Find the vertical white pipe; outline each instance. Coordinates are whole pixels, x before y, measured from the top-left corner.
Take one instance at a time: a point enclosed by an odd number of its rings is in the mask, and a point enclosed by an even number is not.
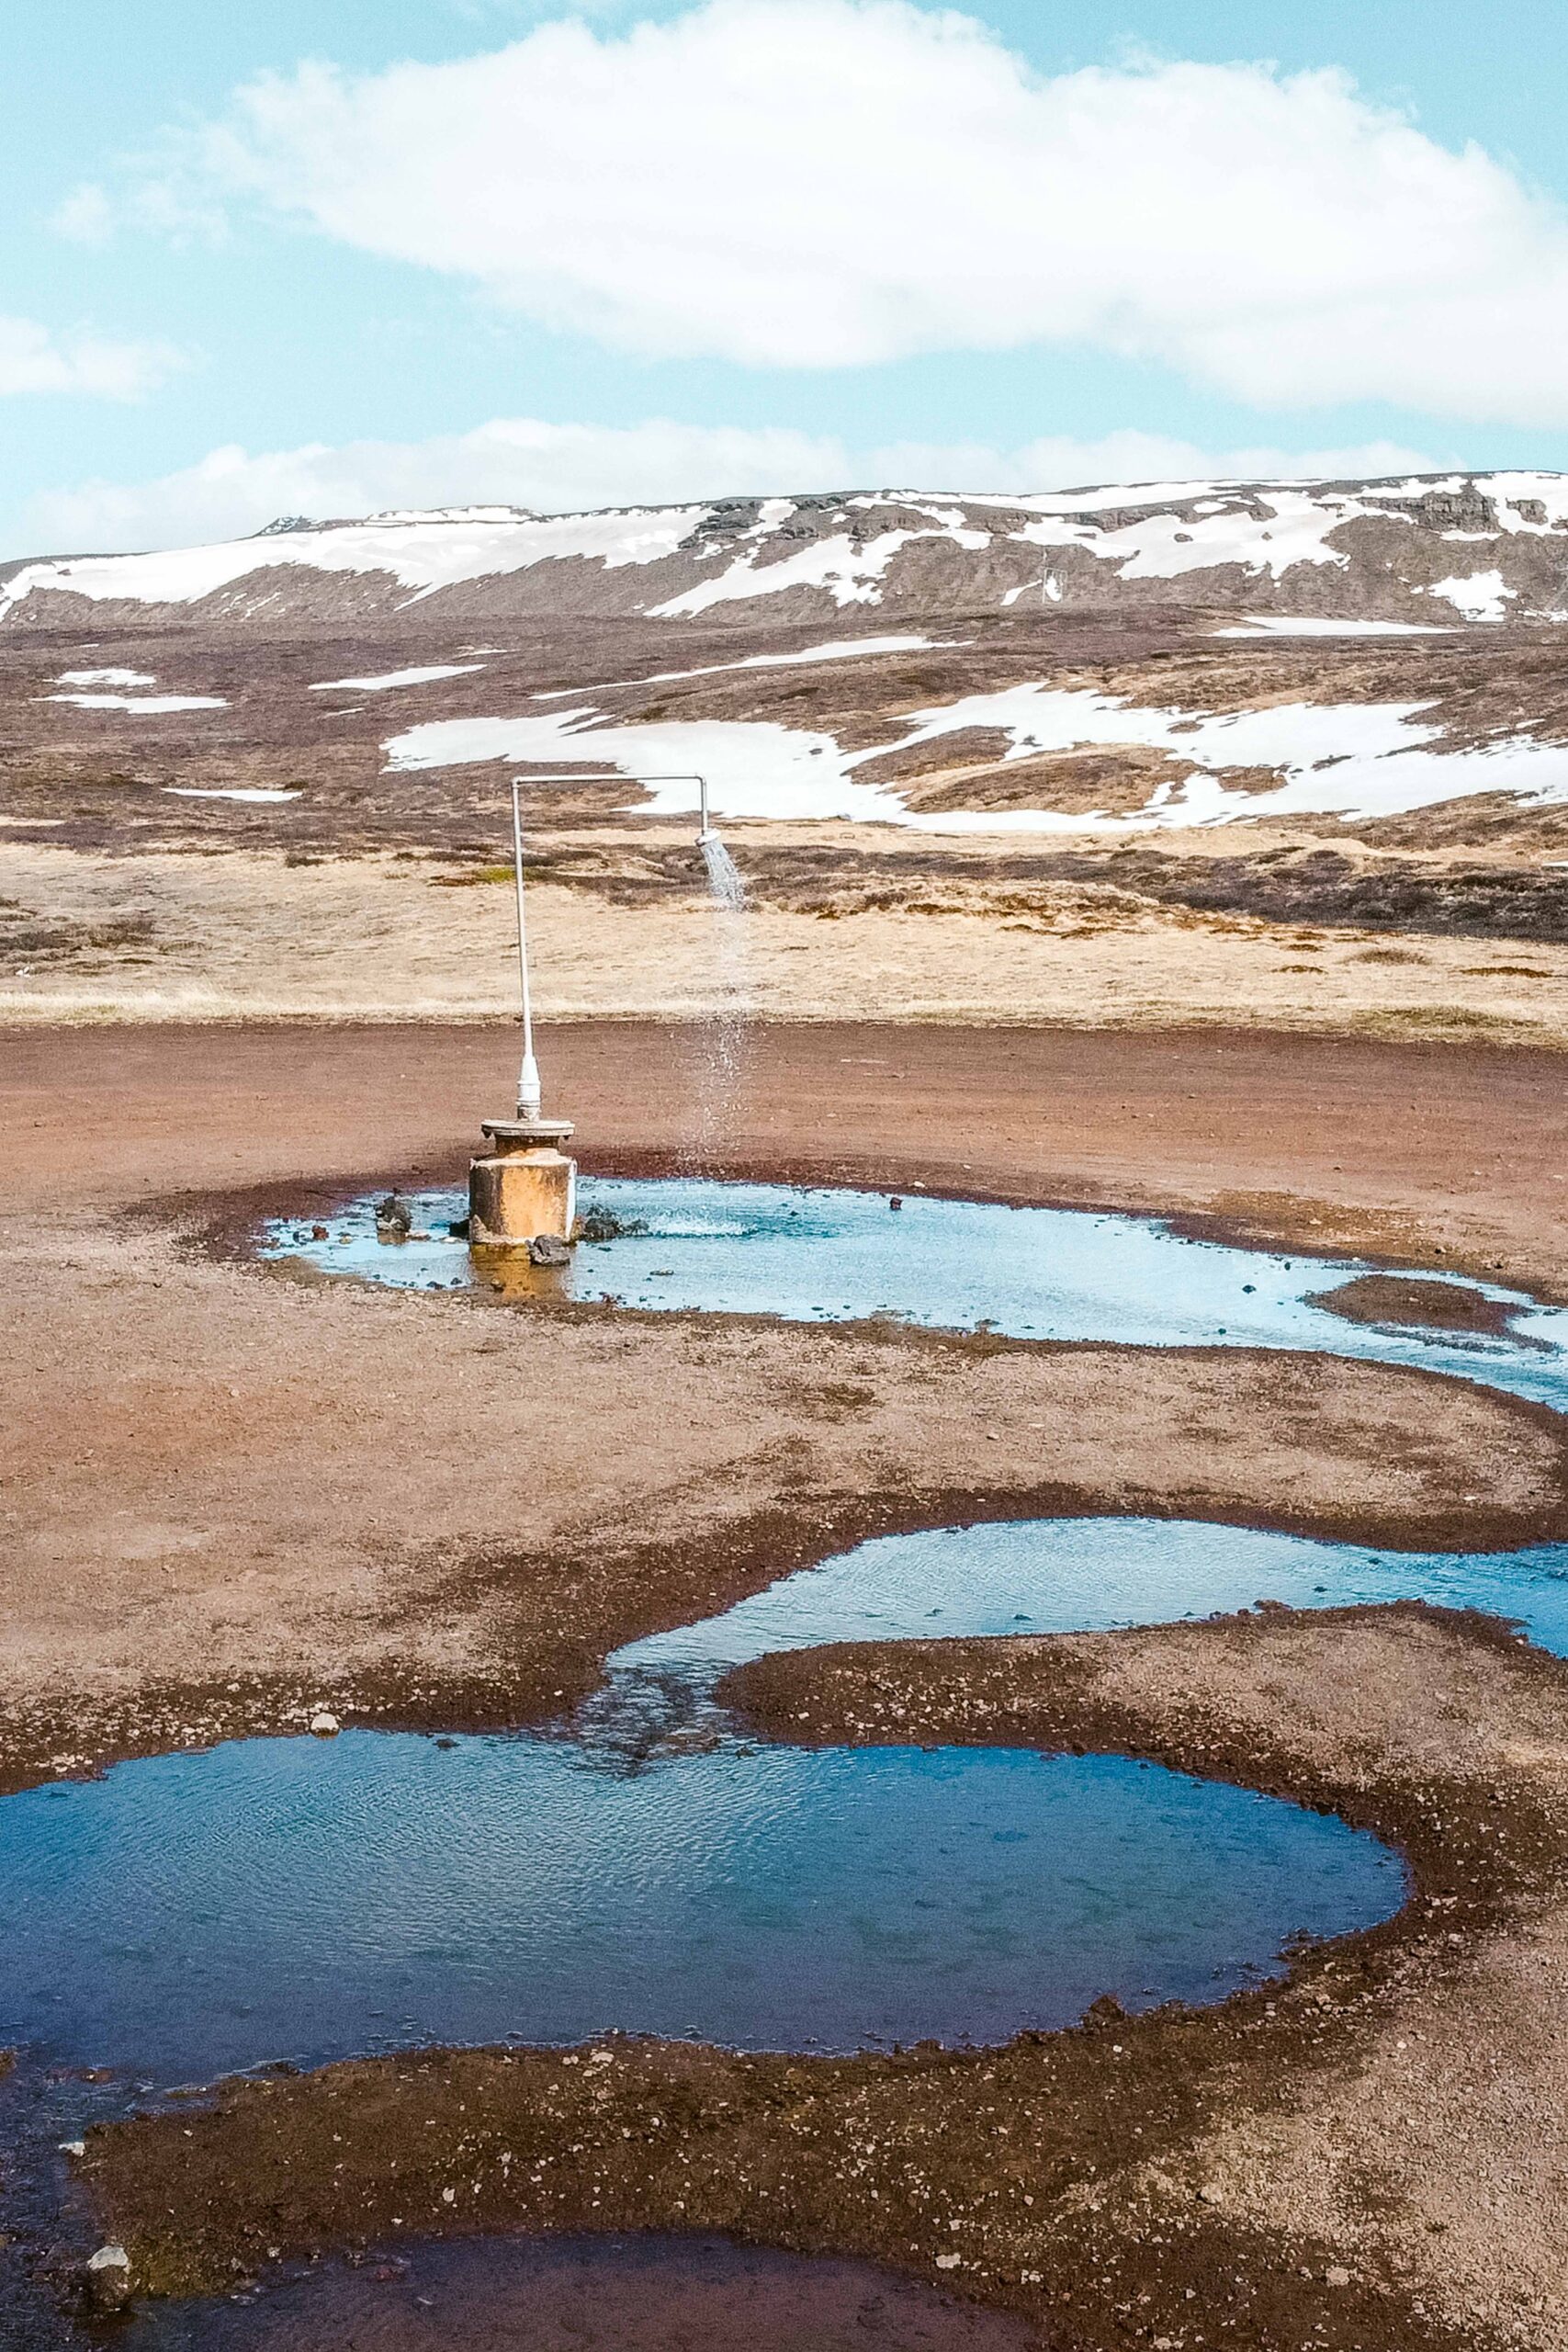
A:
[[[699,776],[700,817],[699,844],[707,842],[711,832],[707,781],[705,776]]]
[[[520,803],[520,779],[513,777],[512,784],[515,883],[520,982],[524,1038],[524,1052],[518,1088],[518,1114],[521,1119],[538,1119],[541,1108],[541,1089],[539,1074],[534,1053],[530,983],[526,946],[523,850]]]

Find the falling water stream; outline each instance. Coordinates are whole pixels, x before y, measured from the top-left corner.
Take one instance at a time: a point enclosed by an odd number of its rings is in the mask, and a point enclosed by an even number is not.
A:
[[[721,837],[705,823],[698,843],[705,870],[713,914],[711,940],[713,996],[709,1016],[697,1030],[698,1064],[692,1091],[694,1106],[690,1148],[693,1165],[710,1165],[723,1154],[734,1105],[744,1079],[751,1025],[750,936],[743,879]]]

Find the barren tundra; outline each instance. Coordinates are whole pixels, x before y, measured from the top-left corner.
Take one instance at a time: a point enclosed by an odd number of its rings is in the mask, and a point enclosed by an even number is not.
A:
[[[1568,594],[1568,497],[1557,477],[1474,476],[1366,484],[1135,487],[1015,503],[860,494],[550,519],[500,511],[280,529],[227,548],[14,565],[0,587],[0,1004],[12,1019],[478,1016],[505,1006],[507,779],[545,777],[526,796],[544,989],[558,1015],[691,1014],[740,991],[750,1017],[859,1017],[893,1000],[916,1018],[1136,1023],[1218,1020],[1244,1001],[1277,1028],[1562,1041],[1568,933],[1568,725],[1558,647]],[[690,844],[700,771],[753,901],[746,969],[721,971]]]

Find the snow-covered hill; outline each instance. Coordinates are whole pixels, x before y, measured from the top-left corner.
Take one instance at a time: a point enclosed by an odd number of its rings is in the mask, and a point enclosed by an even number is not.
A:
[[[65,557],[0,565],[0,625],[66,628],[122,622],[278,630],[416,613],[422,623],[580,613],[603,617],[814,622],[849,607],[880,607],[901,617],[1028,607],[1196,607],[1248,616],[1251,625],[1334,621],[1428,628],[1568,618],[1568,476],[1495,472],[1355,482],[1213,482],[1126,485],[1022,497],[886,492],[751,500],[547,516],[492,506],[315,524],[290,518],[243,541],[150,554]]]

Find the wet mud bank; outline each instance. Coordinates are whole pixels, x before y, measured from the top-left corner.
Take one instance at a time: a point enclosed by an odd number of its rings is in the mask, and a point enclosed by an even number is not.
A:
[[[829,2257],[805,2258],[711,2234],[604,2233],[549,2238],[494,2237],[432,2243],[399,2242],[310,2267],[257,2298],[172,2306],[142,2316],[118,2337],[119,2352],[1057,2352],[1024,2323],[875,2265]]]
[[[1396,1274],[1368,1274],[1356,1277],[1314,1295],[1312,1304],[1354,1323],[1374,1327],[1407,1328],[1498,1338],[1512,1337],[1519,1307],[1464,1283],[1429,1281]]]
[[[1289,1979],[1201,2012],[1171,2007],[1133,2019],[1108,2001],[1080,2027],[969,2053],[935,2048],[840,2059],[772,2058],[614,2037],[567,2053],[516,2050],[412,2053],[220,2085],[179,2109],[93,2131],[76,2173],[147,2290],[190,2294],[231,2287],[278,2260],[420,2236],[514,2229],[720,2229],[754,2243],[881,2260],[1029,2321],[1052,2341],[1099,2349],[1158,2339],[1292,2352],[1303,2342],[1371,2352],[1500,2343],[1522,2316],[1493,2278],[1494,2324],[1442,2289],[1440,2199],[1489,2153],[1473,2116],[1442,2180],[1422,2174],[1402,2194],[1363,2180],[1344,2212],[1282,2213],[1233,2146],[1248,2130],[1292,2129],[1337,2085],[1397,2069],[1411,2105],[1410,2047],[1425,2051],[1428,2098],[1444,2095],[1443,2005],[1487,2031],[1476,1958],[1560,1931],[1568,1838],[1568,1669],[1484,1619],[1405,1605],[1306,1613],[1273,1609],[1216,1623],[1051,1639],[882,1645],[767,1656],[729,1677],[723,1694],[764,1734],[798,1742],[1110,1748],[1328,1807],[1402,1845],[1413,1875],[1409,1903],[1385,1926],[1301,1953]],[[1540,2042],[1552,2042],[1551,1976],[1539,1983]],[[1541,2292],[1526,2256],[1512,2265],[1512,2293]],[[1562,2091],[1551,2064],[1532,2093],[1547,2107]],[[1513,2340],[1551,2342],[1537,2324]]]

